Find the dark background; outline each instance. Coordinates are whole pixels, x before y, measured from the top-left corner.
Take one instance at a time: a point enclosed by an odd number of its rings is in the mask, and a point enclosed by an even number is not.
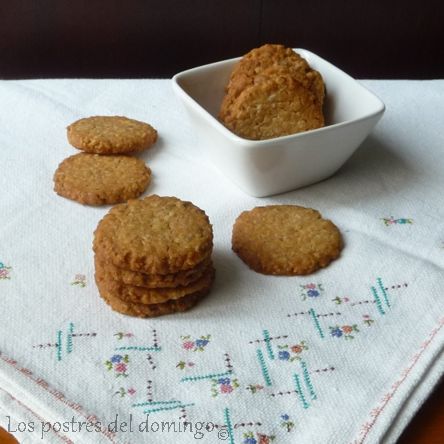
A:
[[[0,0],[0,78],[63,77],[168,77],[186,68],[241,55],[251,49],[264,43],[282,43],[292,47],[306,48],[327,59],[356,78],[444,78],[444,7],[442,1],[430,0],[415,2],[408,0],[303,0],[84,0]]]

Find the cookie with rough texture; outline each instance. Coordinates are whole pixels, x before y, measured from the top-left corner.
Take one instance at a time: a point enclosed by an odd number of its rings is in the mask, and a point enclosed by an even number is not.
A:
[[[192,308],[209,293],[209,289],[191,294],[179,299],[169,301],[157,304],[150,304],[148,305],[122,301],[122,300],[108,292],[105,288],[100,287],[100,284],[98,284],[101,297],[114,311],[131,316],[142,317],[156,317],[179,312],[183,312]]]
[[[254,270],[263,274],[280,275],[305,275],[327,266],[330,262],[338,257],[342,248],[342,240],[339,230],[331,221],[323,219],[320,213],[313,209],[292,205],[269,205],[271,206],[258,207],[240,214],[233,227],[232,238],[232,248],[247,265]]]
[[[88,153],[107,154],[115,154],[141,151],[148,148],[156,142],[157,138],[157,132],[150,124],[120,116],[94,116],[81,119],[73,123],[67,127],[67,135],[69,143],[73,146]]]
[[[292,77],[285,74],[280,74],[273,77],[269,77],[244,89],[241,93],[233,102],[224,120],[225,126],[238,135],[247,139],[260,140],[292,134],[322,127],[324,122],[322,107],[313,93]]]
[[[266,44],[247,53],[234,67],[229,80],[226,90],[226,94],[221,105],[219,117],[223,122],[232,103],[239,96],[243,90],[252,85],[259,82],[268,77],[273,77],[280,73],[285,73],[293,78],[314,94],[321,107],[323,106],[325,91],[325,86],[322,77],[319,72],[311,68],[307,61],[293,50],[282,45],[270,44]]]
[[[96,254],[106,258],[117,267],[152,274],[169,274],[194,268],[211,254],[213,243],[212,227],[206,214],[190,202],[186,202],[174,197],[163,197],[152,195],[140,200],[131,200],[127,203],[115,206],[109,212],[99,223],[95,232],[93,247]]]
[[[116,267],[105,259],[96,254],[95,261],[96,268],[100,269],[106,280],[118,281],[124,284],[134,286],[150,288],[169,288],[182,286],[186,286],[200,278],[207,269],[211,262],[211,255],[206,258],[194,268],[182,271],[172,274],[150,274],[128,270]]]
[[[281,45],[272,45],[268,44],[254,50],[246,58],[244,62],[240,64],[239,69],[233,73],[232,77],[234,80],[238,74],[239,76],[246,75],[255,78],[261,75],[273,75],[273,71],[285,70],[291,76],[314,94],[322,106],[325,94],[325,86],[321,74],[312,68],[306,60],[292,49]]]
[[[210,289],[213,282],[215,274],[214,267],[210,264],[205,272],[200,278],[186,286],[159,288],[149,288],[137,286],[127,285],[115,280],[108,280],[100,265],[96,264],[95,272],[96,280],[102,289],[106,290],[107,294],[110,294],[124,301],[145,304],[153,304],[162,303],[171,300],[179,299],[190,294]]]
[[[57,194],[84,204],[93,205],[113,204],[123,202],[140,196],[147,188],[151,179],[151,171],[142,160],[133,157],[122,155],[107,156],[84,153],[79,153],[64,160],[58,167],[54,176],[54,189]]]

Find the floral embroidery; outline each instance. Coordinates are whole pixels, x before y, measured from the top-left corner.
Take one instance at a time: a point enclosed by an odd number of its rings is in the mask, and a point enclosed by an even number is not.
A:
[[[268,444],[272,441],[274,441],[275,437],[274,435],[267,435],[257,433],[258,439],[258,444]]]
[[[208,345],[210,341],[211,335],[202,336],[198,339],[192,340],[190,335],[186,335],[188,336],[181,336],[182,343],[182,347],[186,350],[199,351],[204,351],[206,346]]]
[[[301,289],[301,295],[303,300],[305,300],[308,298],[316,298],[320,296],[324,291],[322,284],[308,283],[310,284],[300,285]]]
[[[283,414],[285,415],[281,415],[281,421],[282,419],[281,426],[287,430],[287,432],[289,432],[293,429],[295,425],[293,421],[291,421],[289,415],[287,414]]]
[[[244,439],[243,444],[257,444],[257,440],[254,437],[254,436],[253,432],[246,432],[248,433],[244,433],[243,436]]]
[[[127,355],[113,355],[110,359],[105,362],[105,365],[109,371],[114,370],[116,378],[121,376],[126,377],[128,376],[127,371],[129,360],[129,356]]]
[[[300,355],[303,351],[309,349],[305,341],[301,341],[300,343],[291,346],[287,345],[278,345],[279,350],[278,355],[278,360],[291,361],[299,360],[301,359]]]
[[[331,300],[336,303],[334,304],[341,305],[343,303],[347,303],[351,300],[347,297],[344,297],[342,298],[338,296]]]
[[[114,336],[116,336],[118,340],[122,340],[125,337],[130,338],[128,337],[132,337],[135,335],[131,333],[117,332],[119,333],[114,334]]]
[[[126,389],[122,387],[120,387],[119,390],[114,393],[114,395],[118,395],[122,398],[128,395],[133,396],[136,392],[137,391],[133,388]]]
[[[375,322],[369,315],[363,315],[363,320],[364,318],[363,322],[369,327]]]
[[[10,270],[12,270],[12,267],[4,265],[1,261],[0,264],[0,280],[3,280],[10,279],[9,273],[10,275]]]
[[[230,377],[222,377],[217,379],[213,379],[212,382],[211,392],[213,397],[217,397],[220,394],[228,394],[232,392],[240,386],[237,379]]]
[[[74,278],[73,282],[71,282],[71,285],[76,285],[82,288],[86,287],[86,276],[82,274],[76,274]]]
[[[343,337],[346,339],[354,339],[354,337],[351,333],[355,332],[359,332],[359,328],[358,330],[356,323],[352,325],[348,325],[340,326],[336,325],[335,327],[329,327],[331,336],[334,337],[338,338]]]
[[[257,393],[259,391],[264,389],[264,386],[257,384],[250,384],[245,388],[248,390],[253,394]]]
[[[177,365],[176,364],[176,368],[183,370],[187,367],[193,367],[195,364],[192,362],[179,361]]]
[[[276,436],[270,435],[266,435],[258,433],[256,434],[256,438],[252,431],[250,431],[243,434],[243,439],[242,444],[268,444],[274,440]]]
[[[383,221],[386,227],[387,226],[397,224],[413,224],[413,220],[412,219],[404,218],[394,219],[393,216],[390,216],[390,218],[382,218]]]

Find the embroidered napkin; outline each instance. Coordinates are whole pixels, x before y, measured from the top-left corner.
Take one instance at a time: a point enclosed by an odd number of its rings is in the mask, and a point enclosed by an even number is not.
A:
[[[364,81],[387,104],[387,112],[372,134],[335,176],[316,185],[271,198],[255,199],[242,193],[207,162],[204,151],[167,80],[34,80],[0,82],[0,299],[0,425],[15,431],[21,442],[128,443],[219,443],[241,444],[291,443],[393,443],[443,374],[444,302],[442,295],[444,256],[444,159],[442,155],[442,129],[444,125],[444,81]],[[206,211],[213,225],[215,238],[214,261],[218,275],[211,294],[190,312],[153,319],[137,319],[116,314],[100,299],[93,278],[92,236],[97,223],[109,209],[83,206],[54,194],[52,176],[59,162],[77,151],[67,143],[65,127],[76,119],[91,115],[122,115],[148,122],[159,130],[160,140],[142,156],[154,173],[148,192],[188,199]],[[316,208],[339,227],[346,243],[340,258],[323,270],[305,277],[272,277],[254,273],[230,250],[231,226],[239,213],[256,205],[287,203]]]

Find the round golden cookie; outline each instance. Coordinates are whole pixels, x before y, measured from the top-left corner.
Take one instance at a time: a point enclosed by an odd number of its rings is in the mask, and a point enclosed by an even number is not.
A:
[[[96,263],[95,275],[97,283],[101,289],[105,289],[107,293],[119,298],[123,301],[144,304],[153,304],[162,303],[171,300],[179,299],[193,293],[207,290],[212,286],[215,274],[214,266],[209,265],[202,277],[186,286],[182,286],[173,288],[148,288],[144,287],[127,285],[115,280],[108,280],[103,270]]]
[[[148,148],[156,142],[157,138],[157,131],[150,125],[146,123],[120,116],[94,116],[81,119],[73,123],[67,127],[67,135],[69,143],[73,146],[88,153],[107,154],[115,154],[141,151]]]
[[[101,272],[106,280],[118,281],[124,284],[134,286],[150,288],[169,288],[182,286],[186,286],[202,277],[211,262],[211,256],[207,257],[194,268],[182,271],[172,274],[150,274],[128,270],[116,267],[105,259],[96,254],[95,257],[95,268],[100,268]]]
[[[246,88],[232,103],[224,120],[225,126],[241,137],[254,140],[260,140],[283,136],[322,127],[324,123],[322,108],[314,95],[299,82],[295,80],[290,76],[282,74],[274,77],[267,78],[260,82]]]
[[[246,74],[253,76],[259,73],[268,67],[277,65],[307,70],[309,66],[305,59],[295,52],[293,49],[280,44],[265,44],[257,48],[252,49],[239,60],[233,68],[227,88],[230,89],[231,80],[235,79],[240,74]]]
[[[233,69],[227,89],[235,90],[244,89],[247,84],[242,84],[245,82],[251,83],[254,78],[268,71],[269,73],[276,69],[283,69],[315,94],[322,105],[324,99],[325,89],[322,77],[319,72],[311,68],[307,61],[292,49],[278,44],[266,44],[258,48],[253,49],[243,57]]]
[[[206,214],[190,202],[186,202],[174,197],[163,197],[152,195],[140,200],[132,200],[127,203],[113,207],[109,212],[99,223],[95,232],[93,247],[95,253],[105,258],[117,267],[152,274],[170,274],[194,268],[204,259],[211,254],[213,243],[212,227]]]
[[[323,219],[320,213],[316,210],[293,205],[269,205],[271,206],[258,207],[240,214],[233,227],[232,238],[232,248],[247,265],[254,270],[263,274],[280,275],[305,275],[327,266],[330,262],[338,257],[342,248],[342,242],[339,230],[331,221]]]
[[[229,82],[226,88],[226,94],[223,99],[220,110],[219,118],[223,121],[232,103],[241,93],[245,89],[255,83],[257,83],[267,77],[273,77],[279,73],[284,73],[291,76],[314,94],[322,108],[323,105],[325,93],[325,86],[322,77],[319,72],[311,68],[305,59],[291,49],[281,45],[266,44],[249,52],[235,65],[231,74]]]
[[[142,160],[132,157],[123,155],[107,156],[84,153],[79,153],[68,158],[61,162],[54,175],[54,189],[57,194],[84,204],[93,205],[113,204],[123,202],[140,196],[147,188],[151,179],[151,171]]]
[[[187,311],[193,307],[202,299],[207,295],[209,290],[194,293],[175,300],[171,300],[163,303],[149,305],[126,302],[107,292],[107,290],[98,288],[102,298],[113,310],[122,314],[139,317],[156,317],[164,315]]]

